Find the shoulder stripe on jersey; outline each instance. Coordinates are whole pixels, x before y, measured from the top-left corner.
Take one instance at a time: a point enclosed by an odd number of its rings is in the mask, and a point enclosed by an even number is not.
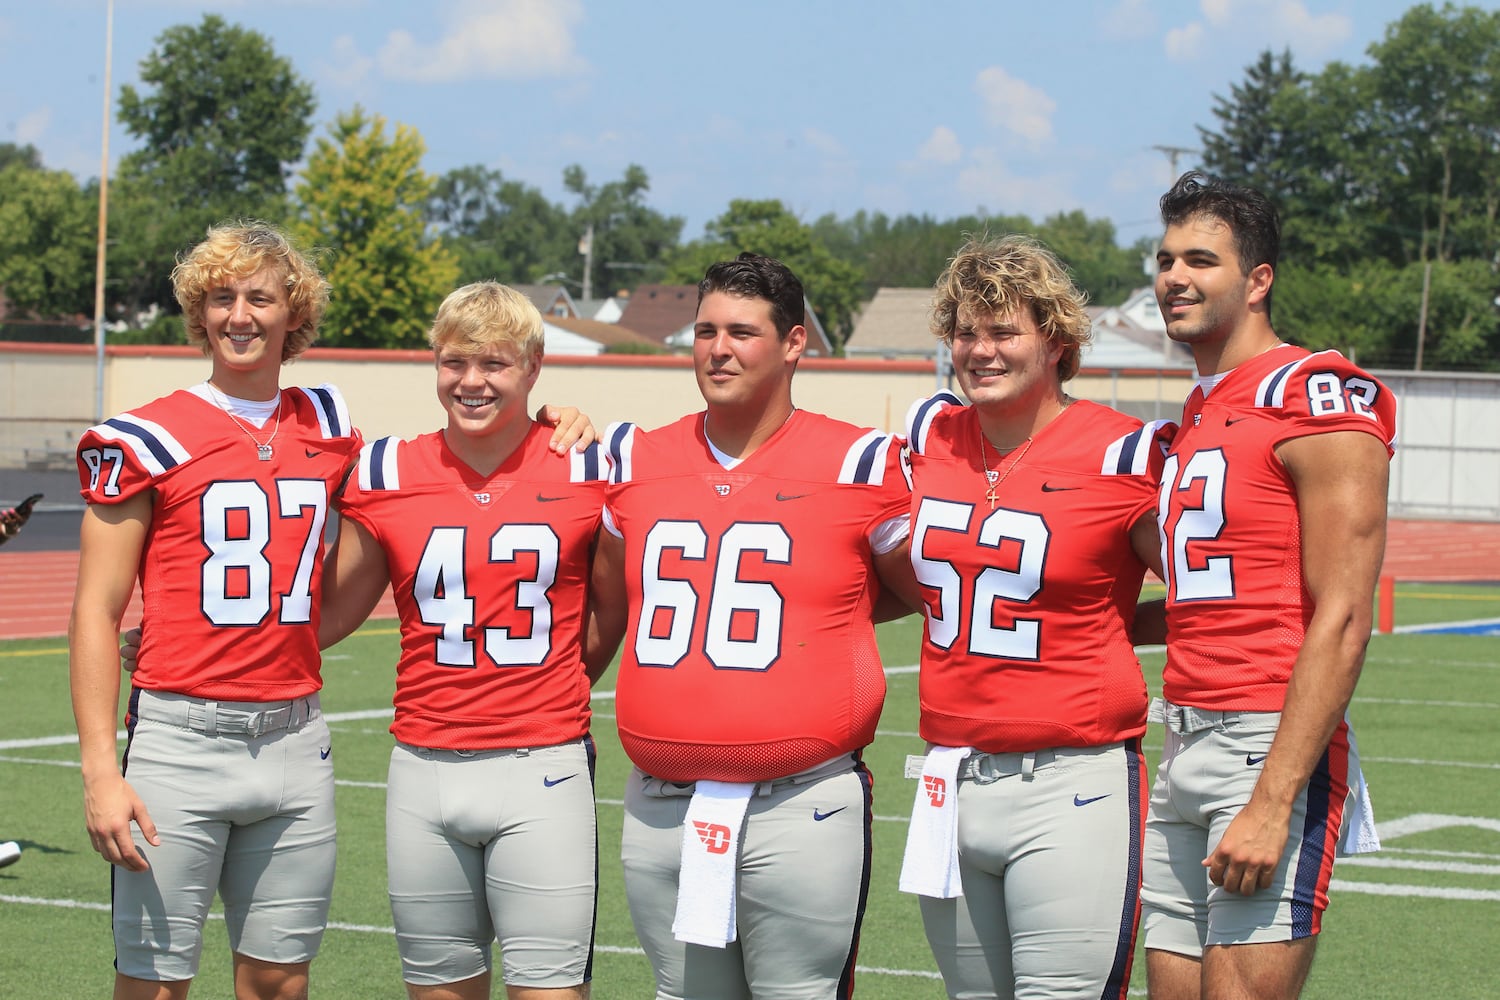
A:
[[[872,429],[858,439],[847,451],[839,473],[838,482],[844,484],[857,483],[871,485],[882,485],[887,455],[893,439],[888,435]]]
[[[633,475],[632,454],[636,426],[627,422],[617,422],[609,425],[605,433],[605,447],[609,464],[608,475],[609,481],[616,484],[632,480]]]
[[[1263,408],[1281,408],[1284,404],[1285,387],[1292,373],[1315,355],[1310,354],[1301,359],[1286,364],[1267,375],[1258,386],[1255,396],[1255,406]]]
[[[92,429],[96,435],[104,439],[117,441],[129,447],[136,456],[141,465],[153,475],[160,475],[191,457],[188,451],[161,425],[132,414],[109,419]]]
[[[1151,458],[1151,446],[1160,430],[1173,422],[1168,420],[1154,420],[1112,442],[1106,450],[1101,467],[1101,475],[1145,475],[1149,470]]]
[[[362,448],[358,464],[360,489],[366,492],[400,490],[399,466],[397,461],[401,439],[394,437],[385,437],[368,443]]]
[[[346,404],[341,394],[332,384],[324,383],[314,387],[297,387],[313,404],[324,438],[334,438],[350,436],[351,424]]]
[[[573,449],[569,449],[570,482],[594,482],[606,479],[608,470],[602,446],[598,441],[588,446],[582,454]]]
[[[964,406],[963,402],[951,391],[943,390],[925,399],[920,399],[914,402],[908,412],[906,422],[906,432],[908,445],[913,452],[920,454],[925,452],[926,438],[934,418],[945,406]]]

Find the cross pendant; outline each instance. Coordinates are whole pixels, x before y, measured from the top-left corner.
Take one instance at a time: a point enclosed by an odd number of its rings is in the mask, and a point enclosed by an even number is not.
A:
[[[995,509],[998,500],[996,488],[993,484],[987,491],[985,497],[989,504],[991,510]]]

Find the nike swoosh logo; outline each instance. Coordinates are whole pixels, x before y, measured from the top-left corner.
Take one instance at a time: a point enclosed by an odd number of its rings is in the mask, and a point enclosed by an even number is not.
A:
[[[1054,486],[1050,484],[1044,483],[1041,488],[1043,492],[1075,491],[1082,487]]]
[[[545,496],[540,493],[538,493],[536,497],[537,502],[542,503],[554,502],[567,499],[567,496]]]
[[[776,501],[789,501],[803,498],[811,494],[807,494],[785,495],[778,491],[775,497]]]
[[[318,450],[305,448],[304,451],[306,457],[310,459],[319,456],[322,452]]]
[[[845,810],[848,807],[841,807],[826,813],[821,812],[815,808],[813,817],[814,821],[821,822]]]
[[[578,776],[574,773],[554,780],[549,777],[545,776],[543,780],[544,786],[550,788],[562,783],[572,778]]]
[[[1077,807],[1081,807],[1103,799],[1109,797],[1109,793],[1099,795],[1088,798],[1083,798],[1075,793],[1073,804]]]
[[[1227,427],[1249,418],[1243,417],[1239,417],[1237,418],[1226,418],[1223,425]]]
[[[1247,753],[1246,760],[1246,766],[1254,766],[1265,760],[1266,755],[1264,754],[1258,756]]]
[[[331,753],[331,746],[324,748],[320,748],[320,759],[328,759]]]

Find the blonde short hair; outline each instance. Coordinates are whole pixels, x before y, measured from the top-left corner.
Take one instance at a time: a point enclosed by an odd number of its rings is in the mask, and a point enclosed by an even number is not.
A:
[[[283,231],[268,223],[250,220],[210,227],[204,240],[180,257],[171,276],[175,296],[183,312],[189,342],[200,347],[205,355],[211,354],[203,316],[203,304],[209,292],[238,279],[248,278],[267,267],[277,267],[283,274],[291,313],[300,319],[300,325],[287,333],[282,352],[282,362],[298,357],[314,341],[328,303],[329,287],[313,257],[297,247]]]
[[[971,239],[957,252],[936,282],[931,326],[933,334],[951,345],[961,310],[998,316],[1026,308],[1049,342],[1064,347],[1057,366],[1060,381],[1069,381],[1079,370],[1082,348],[1091,341],[1090,321],[1085,311],[1086,295],[1077,288],[1058,256],[1036,240],[1016,234],[999,239]]]
[[[492,344],[503,343],[515,346],[528,366],[542,357],[544,345],[543,319],[535,305],[524,295],[510,287],[495,281],[481,281],[465,285],[450,293],[440,305],[427,338],[434,351],[446,349],[462,355],[478,354]]]

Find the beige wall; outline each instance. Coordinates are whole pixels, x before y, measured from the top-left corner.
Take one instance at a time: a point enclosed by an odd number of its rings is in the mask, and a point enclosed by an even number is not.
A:
[[[0,466],[19,465],[27,452],[71,452],[73,441],[93,421],[95,364],[92,349],[0,344],[0,388],[4,389],[0,420]],[[532,395],[532,403],[555,402],[580,406],[600,427],[617,420],[629,420],[650,428],[702,407],[687,358],[548,358]],[[313,350],[286,370],[284,384],[333,383],[339,387],[365,436],[414,435],[440,427],[443,418],[434,394],[434,373],[429,354],[415,351],[343,351]],[[799,406],[884,430],[899,430],[909,404],[937,387],[930,363],[806,359],[796,375],[794,399]],[[105,362],[104,414],[109,417],[208,377],[208,361],[189,348],[111,348]],[[1069,388],[1075,393],[1137,410],[1132,401],[1154,406],[1157,399],[1177,413],[1191,383],[1179,374],[1160,379],[1153,373],[1138,377],[1080,376]]]

